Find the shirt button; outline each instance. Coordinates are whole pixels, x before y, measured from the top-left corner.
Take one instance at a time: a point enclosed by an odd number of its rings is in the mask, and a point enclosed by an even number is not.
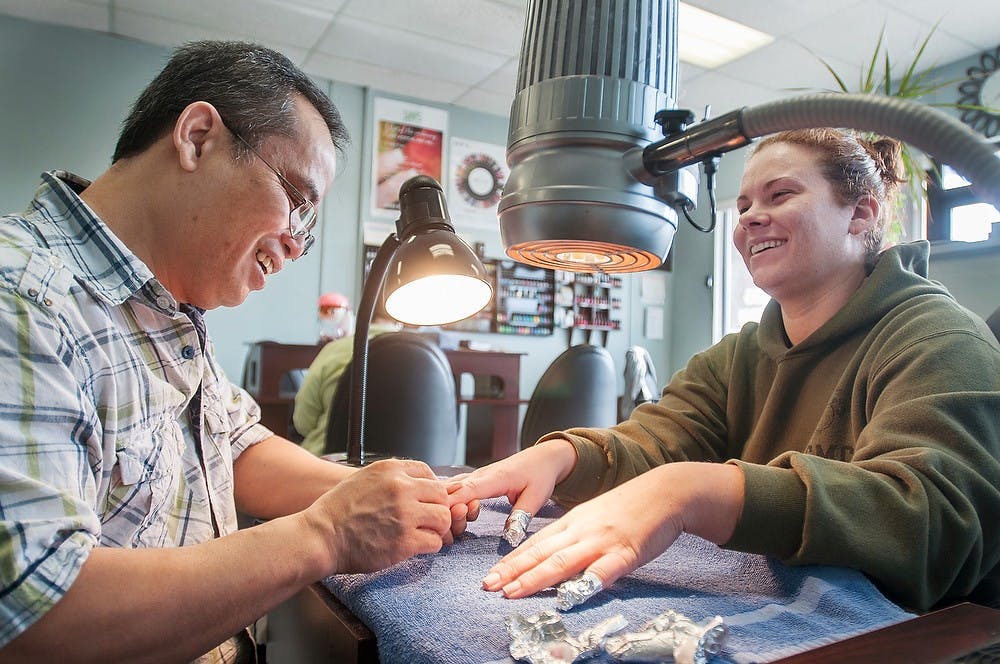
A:
[[[181,353],[184,358],[189,360],[194,358],[196,353],[194,347],[190,345],[185,345],[182,350]]]
[[[52,300],[48,298],[43,298],[43,302],[45,306],[50,307],[52,306]]]
[[[62,266],[62,262],[60,258],[56,256],[52,255],[49,258],[49,262],[52,267],[58,268]]]
[[[38,290],[33,288],[31,288],[27,291],[29,296],[33,298],[37,296],[38,294]]]
[[[156,304],[162,309],[168,309],[170,305],[170,302],[168,298],[164,296],[161,296],[156,299]]]

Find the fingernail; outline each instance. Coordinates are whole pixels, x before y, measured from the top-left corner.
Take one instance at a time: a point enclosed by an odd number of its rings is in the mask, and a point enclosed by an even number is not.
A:
[[[482,584],[484,588],[489,588],[494,586],[500,579],[500,575],[495,572],[491,572],[485,576],[482,580]]]
[[[519,591],[521,587],[520,581],[514,581],[509,584],[503,588],[503,594],[508,598]]]

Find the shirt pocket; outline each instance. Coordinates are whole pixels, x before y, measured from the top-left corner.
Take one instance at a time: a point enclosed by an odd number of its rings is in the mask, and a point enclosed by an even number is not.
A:
[[[232,447],[233,426],[231,417],[217,385],[209,384],[203,388],[202,402],[204,430],[205,437],[209,440],[213,453],[219,456],[227,466],[232,464]]]
[[[107,498],[102,531],[102,544],[132,548],[165,546],[171,515],[181,480],[180,431],[176,423],[169,423],[162,426],[144,430],[118,439],[115,446],[115,464],[111,471],[111,481]]]

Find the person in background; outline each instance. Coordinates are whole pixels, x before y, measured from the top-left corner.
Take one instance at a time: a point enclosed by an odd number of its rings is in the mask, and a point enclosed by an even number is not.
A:
[[[320,455],[324,452],[329,414],[333,398],[342,375],[348,367],[353,355],[354,334],[351,334],[327,343],[320,351],[307,370],[300,389],[296,392],[292,420],[296,432],[302,437],[301,447],[316,455]],[[385,333],[400,330],[402,326],[388,315],[379,299],[376,304],[368,335],[370,339]]]
[[[354,328],[354,316],[348,298],[340,293],[329,292],[321,295],[318,300],[319,338],[319,343],[324,344],[344,337],[353,334]]]
[[[594,574],[605,587],[663,552],[684,531],[731,549],[769,555],[793,565],[837,565],[863,570],[892,600],[918,611],[964,600],[997,606],[1000,592],[1000,346],[982,319],[959,305],[941,285],[927,279],[929,245],[922,241],[882,249],[885,224],[899,178],[899,144],[891,139],[868,140],[832,129],[784,132],[761,140],[747,162],[737,203],[740,217],[732,238],[757,285],[773,297],[760,319],[696,356],[668,384],[659,401],[638,406],[627,421],[609,429],[572,429],[547,435],[531,448],[474,472],[449,486],[453,502],[469,507],[468,519],[475,518],[477,499],[507,495],[515,508],[534,514],[551,495],[572,509],[498,562],[483,578],[484,588],[518,599],[585,571]]]
[[[47,172],[26,213],[3,217],[0,228],[0,413],[0,603],[0,660],[55,661],[66,657],[87,661],[253,661],[255,650],[245,627],[308,584],[331,574],[377,570],[415,554],[438,551],[451,537],[447,493],[426,465],[412,461],[378,462],[359,470],[323,461],[259,425],[259,406],[221,372],[205,325],[204,310],[238,304],[311,247],[317,208],[335,176],[338,152],[347,142],[347,132],[331,100],[283,55],[258,45],[235,42],[195,42],[179,49],[139,97],[124,123],[110,167],[92,182],[63,171]],[[267,520],[238,531],[237,511]]]

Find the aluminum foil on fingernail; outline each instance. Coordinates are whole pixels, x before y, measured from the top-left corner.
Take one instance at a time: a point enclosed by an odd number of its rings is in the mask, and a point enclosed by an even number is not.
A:
[[[526,536],[527,529],[532,517],[532,514],[523,510],[516,509],[511,512],[504,525],[503,536],[505,540],[509,543],[511,547],[516,547],[523,542]]]
[[[593,572],[586,572],[560,584],[557,589],[557,596],[556,605],[558,609],[565,611],[586,601],[603,589],[602,581]]]

